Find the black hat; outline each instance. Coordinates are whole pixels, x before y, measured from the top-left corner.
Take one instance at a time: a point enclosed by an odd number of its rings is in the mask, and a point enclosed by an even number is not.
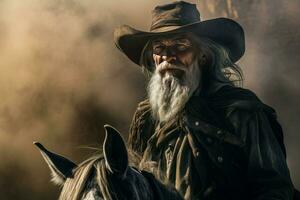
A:
[[[172,3],[155,7],[152,13],[152,24],[149,32],[137,30],[127,25],[124,25],[115,29],[114,38],[116,46],[131,60],[140,66],[140,58],[143,50],[148,41],[152,38],[159,36],[171,34],[190,32],[199,37],[208,38],[216,42],[226,48],[228,51],[230,59],[234,62],[238,61],[244,53],[245,49],[245,41],[243,28],[236,21],[226,18],[219,18],[203,21],[200,20],[200,15],[195,4],[192,4],[182,1]]]

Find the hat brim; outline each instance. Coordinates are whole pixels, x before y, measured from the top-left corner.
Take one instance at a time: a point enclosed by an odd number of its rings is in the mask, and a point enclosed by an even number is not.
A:
[[[167,27],[160,29],[155,32],[148,32],[137,30],[127,25],[122,26],[117,28],[114,33],[114,38],[116,46],[131,60],[138,65],[140,65],[140,60],[141,54],[145,46],[149,40],[156,37],[170,34],[190,32],[194,34],[199,37],[208,38],[223,46],[228,50],[230,59],[235,63],[242,57],[245,51],[245,41],[243,28],[239,24],[233,20],[226,18],[218,18],[210,20],[202,21],[182,26]]]

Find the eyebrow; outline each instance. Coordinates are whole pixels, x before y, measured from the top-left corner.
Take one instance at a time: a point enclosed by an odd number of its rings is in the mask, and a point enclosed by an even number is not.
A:
[[[189,43],[190,45],[191,41],[189,39],[185,38],[179,38],[174,40],[180,43]]]

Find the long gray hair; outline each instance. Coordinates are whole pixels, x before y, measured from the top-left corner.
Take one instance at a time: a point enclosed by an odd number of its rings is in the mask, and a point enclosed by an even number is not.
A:
[[[203,76],[201,80],[203,85],[208,85],[215,82],[237,86],[243,86],[243,74],[241,68],[236,64],[232,62],[229,55],[229,51],[223,46],[210,39],[206,38],[199,38],[192,34],[188,34],[199,53],[203,53],[206,57],[206,61],[205,65],[201,74]],[[150,40],[145,46],[142,53],[141,57],[140,62],[143,71],[148,78],[151,77],[155,69],[155,65],[153,61],[152,52],[152,41]],[[200,63],[201,56],[196,56]]]

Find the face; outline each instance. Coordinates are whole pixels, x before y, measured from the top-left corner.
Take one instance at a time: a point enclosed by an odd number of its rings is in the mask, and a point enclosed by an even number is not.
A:
[[[157,67],[164,62],[166,62],[174,66],[178,66],[176,68],[174,67],[157,69],[161,74],[162,75],[163,75],[168,71],[172,73],[174,76],[179,75],[184,71],[188,70],[188,68],[193,62],[195,58],[195,46],[193,46],[192,41],[188,39],[187,35],[176,35],[178,36],[174,36],[167,38],[163,38],[156,40],[153,41],[152,45],[153,57],[156,68]]]
[[[198,57],[196,49],[190,37],[183,35],[179,35],[162,39],[152,41],[152,47],[153,57],[155,65],[155,69],[148,86],[148,91],[149,99],[152,109],[153,116],[161,121],[168,121],[174,118],[183,108],[185,104],[199,85],[201,77],[201,72],[198,60]]]

